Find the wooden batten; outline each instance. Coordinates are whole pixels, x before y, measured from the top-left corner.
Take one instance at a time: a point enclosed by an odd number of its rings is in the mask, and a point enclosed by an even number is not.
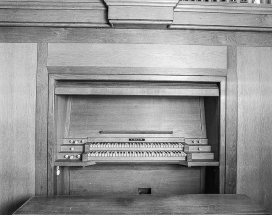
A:
[[[135,82],[125,83],[119,83],[119,84],[115,82],[111,83],[104,82],[100,83],[99,82],[95,83],[90,82],[88,83],[80,83],[82,82],[74,83],[65,83],[59,82],[55,89],[55,94],[58,95],[121,95],[144,96],[219,96],[219,90],[216,84],[211,84],[179,83],[139,83]]]

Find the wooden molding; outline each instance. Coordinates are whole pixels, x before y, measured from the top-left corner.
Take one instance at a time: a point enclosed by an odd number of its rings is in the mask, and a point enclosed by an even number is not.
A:
[[[179,0],[105,0],[106,4],[109,6],[146,6],[167,7],[174,7],[177,5],[178,1]]]
[[[200,29],[223,30],[241,30],[254,31],[258,30],[263,31],[271,31],[272,25],[272,5],[260,5],[244,3],[224,3],[198,2],[196,3],[180,1],[178,5],[174,8],[174,20],[170,28],[181,29]]]
[[[44,2],[33,1],[29,2],[23,1],[18,1],[0,2],[0,26],[32,26],[65,27],[110,27],[107,17],[107,7],[102,0],[91,0],[87,2],[62,2],[52,1],[48,2],[44,1]]]
[[[140,25],[145,26],[152,25],[161,25],[166,27],[173,22],[173,13],[174,7],[178,4],[178,0],[120,0],[122,1],[116,0],[105,0],[108,7],[108,17],[109,21],[113,26],[132,25]]]
[[[89,0],[80,0],[80,2],[64,1],[18,1],[0,1],[0,26],[37,27],[68,27],[91,28],[105,28],[113,26],[119,28],[140,28],[159,29],[164,28],[210,30],[249,31],[253,31],[272,32],[272,4],[265,4],[239,3],[221,2],[208,2],[173,0]]]

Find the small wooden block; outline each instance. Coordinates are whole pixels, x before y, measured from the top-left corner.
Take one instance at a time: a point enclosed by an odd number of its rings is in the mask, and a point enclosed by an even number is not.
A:
[[[211,160],[209,159],[213,160],[214,158],[214,153],[188,153],[187,156],[187,161],[200,160],[204,159],[205,160]]]
[[[194,160],[192,161],[180,161],[179,164],[185,166],[191,167],[198,166],[219,166],[219,162],[215,160]]]
[[[184,145],[184,152],[188,153],[191,152],[211,152],[211,146],[209,145],[186,145],[188,144]]]

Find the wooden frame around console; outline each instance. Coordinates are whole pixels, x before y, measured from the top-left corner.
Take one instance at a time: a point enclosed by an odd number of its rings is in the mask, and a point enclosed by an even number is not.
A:
[[[225,135],[226,139],[225,174],[225,184],[224,193],[236,193],[237,165],[237,120],[238,116],[237,77],[236,69],[237,59],[237,46],[241,43],[248,44],[252,42],[247,33],[235,34],[227,32],[208,32],[201,31],[199,36],[192,31],[160,31],[146,30],[139,30],[143,35],[144,40],[141,42],[150,43],[154,43],[154,38],[156,42],[163,41],[161,36],[168,38],[174,44],[187,44],[224,45],[228,45],[228,69],[223,71],[204,69],[199,70],[195,69],[183,69],[179,70],[180,75],[193,76],[203,74],[207,76],[215,76],[219,78],[226,77],[225,81],[227,98],[226,99],[226,116],[225,121],[226,131]],[[48,44],[45,42],[92,42],[90,41],[104,42],[107,37],[111,42],[122,42],[124,33],[132,34],[136,30],[113,29],[78,29],[74,36],[62,37],[57,39],[54,37],[41,38],[36,42],[43,41],[46,43],[38,43],[37,89],[36,120],[36,158],[35,169],[36,173],[35,186],[35,195],[46,195],[50,193],[47,175],[48,175],[47,160],[48,155],[47,150],[48,126],[47,122],[48,112],[48,82],[49,74],[71,74],[73,70],[73,74],[98,74],[91,68],[75,68],[47,67]],[[24,42],[35,41],[32,39],[24,39],[24,33],[20,30],[19,38],[15,39]],[[265,39],[258,43],[250,45],[257,46],[269,45],[272,46],[269,40]],[[132,38],[125,42],[139,41],[135,38],[131,37]],[[88,32],[89,38],[79,36]],[[8,41],[15,40],[9,37],[4,40]],[[66,32],[59,32],[61,36]],[[157,37],[150,36],[156,33]],[[254,37],[255,32],[250,34],[254,34],[250,38]],[[179,42],[177,42],[177,35],[179,38]],[[11,29],[7,29],[6,34]],[[200,35],[205,34],[204,38]],[[102,32],[107,33],[106,36]],[[70,28],[69,32],[73,30]],[[261,40],[254,40],[255,42]]]
[[[220,154],[219,161],[220,159],[219,174],[219,193],[225,193],[226,162],[226,137],[225,133],[226,97],[226,77],[210,76],[170,76],[162,75],[158,76],[150,75],[96,75],[83,74],[81,75],[75,74],[49,74],[49,95],[48,99],[49,103],[48,112],[48,166],[48,195],[54,195],[58,189],[57,184],[56,170],[55,161],[56,126],[55,99],[55,86],[58,81],[77,81],[81,80],[98,81],[108,80],[117,81],[143,81],[150,80],[148,81],[189,82],[204,82],[215,83],[219,84],[220,88],[220,141],[219,148]]]

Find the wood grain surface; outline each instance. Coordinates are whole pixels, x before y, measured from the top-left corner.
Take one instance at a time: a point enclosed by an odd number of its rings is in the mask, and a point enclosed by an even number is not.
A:
[[[104,2],[99,0],[92,0],[87,2],[85,1],[79,1],[75,2],[69,1],[6,1],[0,1],[0,25],[9,26],[60,26],[64,27],[73,26],[106,27],[110,27],[107,17],[108,12],[106,6]]]
[[[151,188],[151,194],[158,196],[169,195],[193,194],[197,194],[201,192],[200,187],[201,182],[200,173],[200,167],[188,168],[176,165],[175,169],[171,169],[168,165],[157,165],[153,170],[152,165],[148,169],[142,168],[140,164],[138,169],[124,169],[124,167],[119,169],[115,164],[111,165],[112,169],[92,170],[85,169],[77,170],[70,170],[70,195],[98,195],[103,197],[111,195],[138,195],[138,188]]]
[[[0,199],[0,214],[11,214],[24,202],[31,196],[35,195],[35,113],[36,91],[37,48],[37,44],[0,44],[0,72],[1,76],[0,81],[0,103],[2,104],[0,110],[0,172],[0,188],[1,192]]]
[[[238,176],[237,193],[244,193],[256,201],[265,205],[272,212],[272,207],[271,203],[272,195],[271,183],[272,177],[272,170],[271,168],[272,158],[271,154],[272,150],[271,138],[272,122],[272,111],[271,107],[272,103],[271,95],[272,91],[272,75],[271,71],[272,65],[272,48],[238,47],[238,60],[237,64],[238,78],[238,144],[237,168]]]
[[[269,214],[259,205],[254,202],[244,195],[196,195],[190,194],[192,195],[167,196],[143,195],[125,196],[108,196],[104,197],[96,196],[93,197],[89,196],[80,197],[76,196],[62,197],[35,197],[30,199],[23,207],[18,210],[15,214],[85,214],[162,214],[207,214],[228,215],[235,214],[254,215]]]
[[[267,12],[267,14],[249,14],[231,13],[233,14],[224,13],[204,12],[206,13],[197,12],[185,11],[187,12],[182,11],[184,12],[175,12],[174,14],[174,18],[173,25],[192,25],[207,26],[207,24],[211,26],[218,26],[219,28],[222,26],[234,26],[238,27],[242,30],[242,27],[271,27],[272,25],[272,16],[269,14],[272,12]]]
[[[36,156],[35,165],[35,195],[47,195],[47,122],[48,100],[48,73],[46,68],[47,60],[47,44],[45,43],[38,44],[37,57],[36,95],[36,112],[35,135],[35,158]]]
[[[237,139],[238,107],[238,95],[237,90],[238,92],[237,63],[237,48],[234,46],[228,46],[228,68],[227,79],[226,94],[227,92],[226,101],[226,152],[227,150],[226,157],[226,188],[225,192],[229,194],[235,194],[237,185]]]
[[[193,45],[234,45],[272,47],[271,33],[267,32],[254,32],[250,31],[246,32],[236,31],[220,31],[217,29],[213,29],[213,31],[197,30],[164,30],[142,29],[114,29],[106,28],[102,29],[88,28],[83,28],[84,24],[81,28],[61,28],[39,27],[0,27],[0,42],[20,42],[29,43],[46,42],[59,43],[63,42],[70,43],[88,42],[95,43],[133,43],[152,44]]]
[[[131,82],[127,83],[123,82],[116,83],[116,82],[68,82],[64,83],[58,83],[55,89],[55,94],[58,95],[105,95],[111,96],[115,95],[130,96],[189,96],[219,96],[219,90],[216,84],[210,84],[188,83],[157,83],[135,82]]]
[[[72,43],[68,44],[48,44],[48,66],[86,66],[109,67],[161,67],[165,68],[169,67],[174,68],[200,68],[223,69],[227,69],[227,47],[221,46],[201,46],[185,45],[179,46],[175,45],[155,44],[157,45],[149,44],[95,44],[97,43],[87,44]]]
[[[177,75],[193,75],[214,76],[226,76],[227,72],[227,69],[214,69],[192,68],[170,68],[170,67],[166,69],[164,68],[152,67],[72,67],[64,67],[59,66],[55,67],[47,67],[48,69],[48,73],[51,74],[63,74],[67,73],[80,74],[85,74],[108,75],[132,75],[136,74],[141,75]]]
[[[174,137],[183,137],[192,138],[194,137],[205,138],[206,132],[202,132],[202,127],[200,105],[199,97],[183,97],[178,98],[172,97],[153,97],[107,96],[74,96],[72,99],[70,123],[68,137],[81,137],[85,138],[90,136],[91,132],[96,131],[97,135],[104,137],[97,131],[106,130],[126,130],[131,131],[136,130],[147,130],[170,131],[175,131],[171,136]],[[194,136],[190,136],[188,135],[194,132]]]

